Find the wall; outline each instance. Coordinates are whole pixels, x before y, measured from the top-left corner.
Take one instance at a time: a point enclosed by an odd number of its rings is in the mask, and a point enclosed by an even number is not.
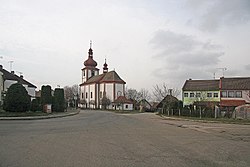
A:
[[[182,98],[183,96],[183,105],[185,105],[183,106],[192,104],[196,101],[209,101],[220,102],[220,92],[218,91],[183,91]],[[190,97],[190,93],[194,93],[196,96],[196,93],[201,93],[201,97],[200,98],[196,97]],[[218,97],[207,97],[207,93],[212,93],[213,96],[213,93],[218,93]],[[184,93],[188,93],[189,96],[188,97],[184,97]]]

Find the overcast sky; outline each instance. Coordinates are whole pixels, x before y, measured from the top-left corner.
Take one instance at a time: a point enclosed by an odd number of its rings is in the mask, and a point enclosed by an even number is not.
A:
[[[78,0],[0,0],[0,56],[4,57],[0,61],[6,70],[10,70],[9,61],[14,61],[11,69],[17,72],[22,72],[25,78],[40,88],[41,85],[48,84],[55,88],[58,84],[62,87],[67,85],[80,84],[81,80],[81,70],[84,66],[83,62],[88,58],[89,40],[93,41],[94,58],[98,64],[98,68],[102,71],[105,57],[107,59],[109,70],[115,70],[127,83],[127,87],[138,89],[145,88],[151,90],[153,85],[165,82],[171,87],[175,87],[181,89],[186,79],[213,79],[214,73],[218,79],[222,74],[222,70],[218,69],[226,67],[225,77],[240,76],[250,76],[250,0],[244,0],[125,0],[94,0],[90,1]]]

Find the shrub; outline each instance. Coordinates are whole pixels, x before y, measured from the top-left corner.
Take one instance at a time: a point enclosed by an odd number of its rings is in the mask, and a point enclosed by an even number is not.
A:
[[[9,88],[6,94],[6,96],[4,102],[4,110],[12,112],[24,112],[29,110],[30,104],[30,96],[29,96],[27,91],[26,90],[21,84],[17,83],[16,84],[12,84]]]
[[[61,112],[63,112],[65,107],[64,92],[64,90],[59,88],[56,88],[54,92],[54,94],[53,107],[54,111]]]
[[[39,111],[40,110],[39,101],[37,99],[33,99],[31,103],[31,105],[30,110],[33,111]]]

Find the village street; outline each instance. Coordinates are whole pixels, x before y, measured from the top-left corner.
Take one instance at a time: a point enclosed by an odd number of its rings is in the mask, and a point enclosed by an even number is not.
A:
[[[90,110],[83,110],[77,115],[69,117],[41,120],[0,121],[0,167],[45,167],[54,166],[58,167],[79,166],[101,166],[105,167],[120,166],[140,166],[144,167],[161,166],[176,166],[180,167],[209,166],[229,166],[245,167],[250,166],[250,125],[235,125],[212,123],[202,123],[186,121],[166,120],[152,113],[132,114],[120,114],[109,112]]]

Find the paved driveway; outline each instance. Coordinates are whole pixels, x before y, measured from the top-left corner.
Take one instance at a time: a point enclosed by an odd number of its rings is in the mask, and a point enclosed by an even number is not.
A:
[[[0,166],[36,167],[43,166],[63,167],[74,166],[105,166],[109,167],[116,166],[144,166],[176,166],[180,167],[207,166],[250,166],[250,126],[238,125],[212,124],[207,124],[182,121],[164,120],[160,117],[153,114],[116,114],[111,112],[97,111],[82,111],[77,115],[69,117],[44,120],[10,121],[0,121]]]

